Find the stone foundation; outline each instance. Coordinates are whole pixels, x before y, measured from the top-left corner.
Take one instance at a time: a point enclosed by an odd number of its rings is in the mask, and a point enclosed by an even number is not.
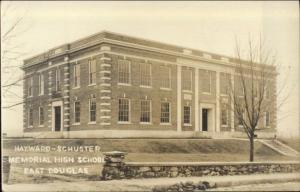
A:
[[[149,163],[145,162],[141,163],[132,162],[124,163],[123,161],[124,157],[124,153],[120,152],[115,152],[115,154],[111,153],[105,158],[106,163],[105,164],[102,173],[102,179],[105,180],[129,178],[145,178],[168,177],[180,177],[203,176],[211,176],[234,175],[266,174],[267,173],[279,173],[300,172],[300,162],[225,162],[209,163],[190,162],[174,163],[170,162],[154,163]]]

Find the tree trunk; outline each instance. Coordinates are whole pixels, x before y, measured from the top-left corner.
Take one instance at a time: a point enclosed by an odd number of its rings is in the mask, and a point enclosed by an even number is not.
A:
[[[254,160],[254,135],[255,134],[251,135],[250,140],[250,160],[249,158],[250,162],[253,162]]]

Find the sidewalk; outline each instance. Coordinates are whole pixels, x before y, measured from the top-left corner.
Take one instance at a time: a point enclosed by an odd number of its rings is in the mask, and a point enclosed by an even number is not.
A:
[[[170,185],[181,182],[191,181],[196,182],[203,181],[207,181],[211,183],[216,183],[218,187],[223,187],[254,184],[271,183],[300,182],[300,173],[283,173],[279,174],[267,174],[253,175],[231,176],[221,176],[199,177],[187,177],[165,178],[134,179],[126,180],[97,181],[90,181],[68,182],[55,182],[51,183],[31,184],[23,184],[3,185],[3,191],[10,192],[14,191],[18,192],[25,191],[31,192],[44,191],[49,191],[53,192],[60,191],[90,191],[88,192],[97,191],[151,191],[152,187],[158,185]]]

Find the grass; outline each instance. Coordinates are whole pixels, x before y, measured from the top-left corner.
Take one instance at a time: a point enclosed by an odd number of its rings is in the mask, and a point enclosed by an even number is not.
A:
[[[298,151],[299,153],[300,151],[300,140],[298,139],[284,139],[280,138],[279,140],[283,143]]]
[[[102,152],[115,150],[127,152],[125,161],[130,162],[196,162],[225,161],[229,162],[234,161],[248,161],[249,151],[249,144],[247,140],[219,139],[215,140],[211,139],[86,139],[82,140],[74,139],[16,139],[11,140],[3,140],[3,155],[24,156],[74,156],[72,157],[84,156],[93,157],[101,155],[87,152],[83,153],[69,152],[65,153],[51,152],[47,153],[19,152],[14,152],[14,145],[47,145],[52,146],[61,145],[68,146],[91,145],[96,145],[100,146]],[[30,167],[34,168],[39,167],[87,167],[89,171],[88,175],[73,175],[63,174],[63,176],[68,177],[73,179],[86,180],[93,178],[99,178],[102,168],[102,164],[97,164],[89,163],[83,164],[75,163],[71,164],[65,163],[59,164],[12,164],[11,174],[12,172],[11,182],[15,183],[26,182],[24,183],[48,182],[52,182],[55,180],[63,180],[62,175],[25,175],[23,174],[24,167]],[[255,142],[255,161],[297,160],[297,159],[281,155],[269,148],[259,142]]]

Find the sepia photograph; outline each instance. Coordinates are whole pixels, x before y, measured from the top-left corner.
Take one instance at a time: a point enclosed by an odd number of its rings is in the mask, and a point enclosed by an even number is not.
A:
[[[123,192],[189,192],[212,191],[300,191],[300,115],[299,16],[299,1],[1,1],[1,184],[1,190],[7,192]]]

